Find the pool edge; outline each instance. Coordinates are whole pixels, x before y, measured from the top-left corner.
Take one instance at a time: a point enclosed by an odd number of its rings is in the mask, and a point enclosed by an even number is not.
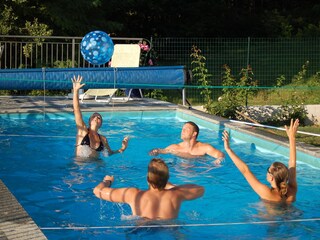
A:
[[[251,136],[257,137],[267,141],[272,142],[284,147],[289,148],[289,143],[288,138],[280,136],[270,133],[261,130],[256,127],[254,127],[238,123],[232,122],[227,119],[217,116],[211,115],[207,113],[194,109],[187,109],[183,107],[179,107],[177,110],[190,115],[194,115],[194,116],[210,122],[218,125],[222,125],[224,128],[228,128],[247,134]],[[320,161],[320,148],[301,142],[296,142],[297,151],[299,151],[319,159]]]
[[[0,202],[0,207],[1,211],[0,214],[0,239],[22,239],[20,240],[29,239],[34,239],[41,240],[47,239],[43,233],[40,229],[28,214],[23,208],[14,196],[2,181],[0,179],[0,193],[1,197]]]

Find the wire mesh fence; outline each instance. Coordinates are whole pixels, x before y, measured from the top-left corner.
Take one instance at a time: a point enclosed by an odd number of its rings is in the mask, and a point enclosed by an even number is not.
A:
[[[240,73],[244,68],[251,67],[254,79],[257,83],[259,90],[255,97],[249,104],[261,104],[282,102],[289,96],[281,91],[274,95],[274,88],[281,79],[282,85],[290,84],[297,75],[303,73],[302,78],[307,79],[315,75],[315,85],[302,84],[301,88],[295,87],[292,91],[298,91],[307,95],[311,90],[314,97],[308,99],[305,103],[320,103],[319,95],[320,63],[320,38],[296,38],[292,39],[272,38],[152,38],[149,42],[157,54],[157,64],[163,66],[185,65],[188,69],[192,69],[191,47],[196,46],[201,50],[201,54],[206,58],[205,64],[209,74],[209,84],[213,99],[217,100],[222,92],[222,78],[224,66],[228,66],[235,78],[239,78]],[[80,46],[82,37],[51,37],[5,36],[1,35],[0,40],[1,51],[0,64],[0,69],[18,68],[61,67],[95,67],[86,62],[81,55]],[[202,104],[204,100],[201,94],[201,87],[194,87],[199,85],[197,77],[193,77],[187,88],[187,97],[192,103]],[[144,38],[113,38],[114,43],[137,43]],[[177,93],[163,92],[173,99]],[[106,63],[98,67],[107,67]]]
[[[271,101],[276,104],[281,104],[284,99],[277,95],[268,94],[273,91],[273,87],[277,85],[279,79],[281,79],[283,85],[291,83],[293,78],[302,71],[303,66],[307,63],[307,70],[303,77],[306,79],[318,74],[320,70],[320,39],[316,38],[297,38],[293,39],[269,38],[157,38],[152,40],[154,47],[158,52],[160,64],[167,64],[171,65],[178,64],[186,65],[190,69],[192,68],[190,54],[192,53],[191,49],[194,45],[201,49],[203,55],[206,59],[206,67],[211,75],[210,80],[212,98],[217,99],[221,94],[221,90],[223,67],[225,65],[229,66],[235,78],[239,77],[241,70],[250,66],[252,70],[259,87],[259,104],[264,104]],[[187,91],[187,97],[198,103],[203,103],[203,98],[200,94],[200,89],[193,88]],[[318,87],[310,86],[302,86],[302,88],[295,88],[294,91],[305,91],[309,89],[316,93],[320,94],[319,83]],[[316,97],[308,103],[320,103],[320,97]],[[191,84],[197,86],[197,79],[194,78]],[[256,104],[257,99],[255,98],[254,102],[248,104]]]

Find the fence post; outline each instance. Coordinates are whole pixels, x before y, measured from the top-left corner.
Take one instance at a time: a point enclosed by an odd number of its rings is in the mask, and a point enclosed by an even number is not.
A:
[[[248,78],[248,69],[250,62],[250,37],[248,37],[247,50],[247,59],[246,74],[246,78]],[[246,102],[245,104],[247,108],[248,105],[248,94],[246,90]]]
[[[75,66],[75,38],[72,38],[72,68],[76,67]]]

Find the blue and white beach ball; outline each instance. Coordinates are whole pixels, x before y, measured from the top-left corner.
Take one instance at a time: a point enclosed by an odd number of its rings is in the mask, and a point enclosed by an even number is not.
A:
[[[114,50],[114,45],[112,40],[107,33],[106,33],[102,31],[93,31],[91,32],[90,32],[84,36],[81,42],[81,53],[85,60],[94,65],[101,65],[107,63],[111,58],[113,54]]]

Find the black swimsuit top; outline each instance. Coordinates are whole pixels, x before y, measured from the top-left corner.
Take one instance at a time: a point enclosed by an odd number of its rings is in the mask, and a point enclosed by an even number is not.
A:
[[[90,148],[90,141],[89,134],[87,133],[81,142],[80,145],[88,145]],[[100,144],[98,148],[94,149],[94,150],[99,152],[104,150],[104,147],[102,142],[101,139],[100,135],[98,134],[100,140]]]

